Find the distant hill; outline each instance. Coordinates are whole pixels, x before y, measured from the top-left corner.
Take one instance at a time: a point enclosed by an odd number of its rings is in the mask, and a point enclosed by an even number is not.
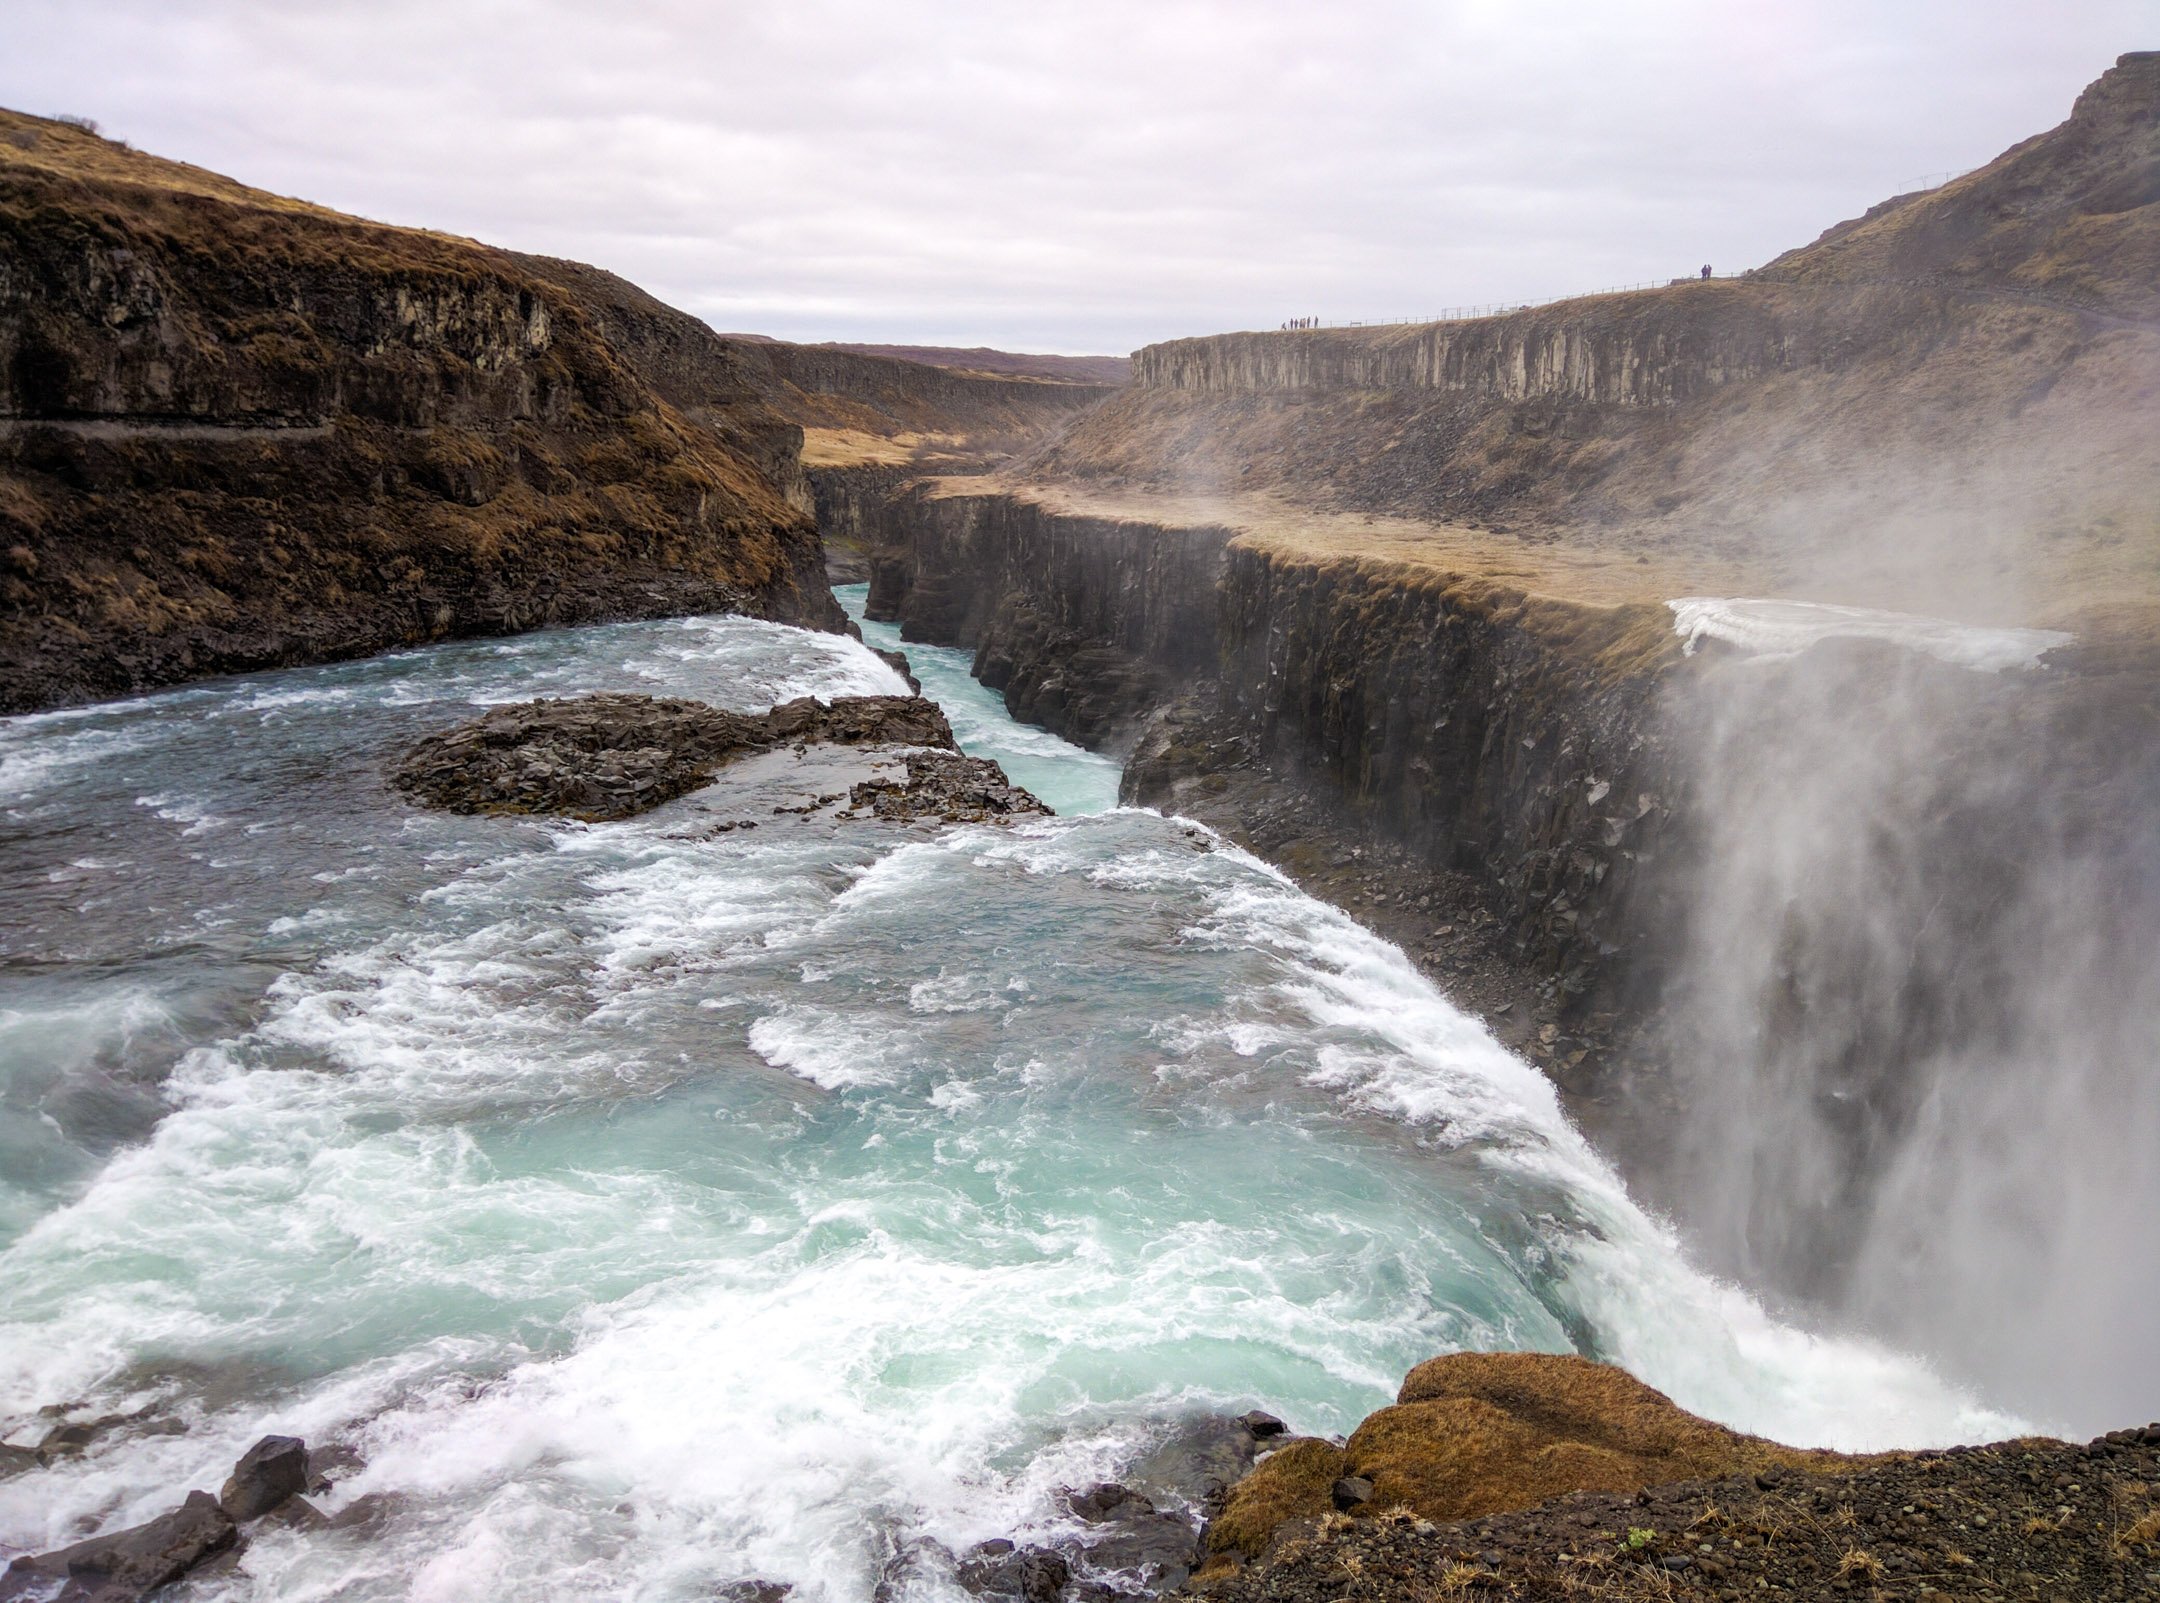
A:
[[[1073,357],[1050,354],[1013,353],[987,348],[951,348],[835,342],[823,342],[831,348],[858,354],[895,358],[934,366],[1018,377],[1033,377],[1072,383],[1122,385],[1130,378],[1130,357],[1102,355]]]

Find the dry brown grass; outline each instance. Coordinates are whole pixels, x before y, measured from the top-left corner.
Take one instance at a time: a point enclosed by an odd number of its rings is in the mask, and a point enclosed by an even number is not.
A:
[[[1264,1550],[1278,1525],[1292,1518],[1324,1516],[1332,1512],[1331,1484],[1344,1473],[1342,1448],[1319,1438],[1300,1438],[1283,1445],[1234,1487],[1223,1509],[1208,1530],[1210,1550],[1256,1556]]]
[[[2129,1550],[2160,1548],[2160,1508],[2146,1513],[2112,1535],[2111,1546],[2118,1554],[2127,1554]]]
[[[256,189],[219,174],[183,163],[156,157],[57,120],[0,108],[0,169],[14,167],[70,178],[123,183],[178,194],[204,197],[252,208],[347,222],[355,219],[318,205]]]
[[[801,459],[805,467],[844,467],[878,465],[904,466],[940,456],[969,450],[970,438],[962,433],[908,431],[886,434],[867,428],[805,427]]]
[[[1406,1503],[1430,1519],[1456,1519],[1529,1506],[1575,1490],[1631,1492],[1653,1484],[1786,1467],[1828,1468],[1852,1462],[1837,1455],[1795,1451],[1700,1419],[1620,1369],[1571,1355],[1466,1352],[1428,1361],[1406,1377],[1397,1406],[1371,1415],[1350,1438],[1346,1452],[1347,1472],[1373,1479],[1378,1498]]]
[[[1848,1548],[1841,1557],[1836,1574],[1839,1580],[1848,1580],[1857,1575],[1871,1582],[1879,1582],[1886,1572],[1882,1562],[1861,1548]]]

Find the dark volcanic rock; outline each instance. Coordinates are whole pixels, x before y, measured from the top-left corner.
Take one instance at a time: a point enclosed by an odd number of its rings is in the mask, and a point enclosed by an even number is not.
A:
[[[909,821],[934,818],[946,822],[978,822],[997,817],[1050,814],[1050,810],[1026,790],[1010,784],[998,763],[955,753],[932,751],[910,753],[906,761],[907,783],[877,780],[857,784],[850,792],[850,808],[890,820]]]
[[[195,1491],[181,1508],[135,1528],[96,1537],[50,1554],[18,1558],[0,1578],[0,1603],[52,1598],[57,1603],[130,1603],[181,1577],[207,1559],[232,1547],[239,1538],[236,1523],[207,1492]],[[55,1593],[53,1582],[64,1582]]]
[[[904,652],[872,647],[873,653],[899,673],[914,695],[921,695],[921,682],[913,672],[909,659]]]
[[[557,814],[593,821],[631,816],[706,784],[717,766],[734,755],[792,743],[925,746],[958,757],[949,725],[935,704],[916,697],[839,698],[829,705],[804,697],[758,715],[732,713],[690,700],[604,693],[571,701],[544,700],[492,709],[480,719],[418,742],[394,777],[395,786],[423,804],[463,813]],[[1039,811],[1039,805],[997,807],[983,784],[985,811]]]
[[[961,1587],[977,1597],[1015,1600],[1019,1603],[1054,1603],[1062,1596],[1071,1574],[1069,1563],[1056,1552],[1036,1547],[1016,1547],[1012,1542],[1000,1539],[979,1544],[957,1567],[956,1578]]]
[[[350,657],[414,642],[621,618],[733,610],[837,631],[846,621],[829,593],[794,426],[758,398],[768,379],[704,327],[601,273],[296,204],[54,123],[0,110],[0,129],[34,132],[34,150],[0,137],[0,710],[11,712],[222,673]]]
[[[300,1438],[272,1435],[263,1437],[241,1457],[222,1489],[218,1502],[235,1521],[247,1521],[268,1512],[308,1489],[310,1479],[306,1445]]]
[[[1340,1477],[1333,1482],[1331,1489],[1331,1499],[1337,1511],[1352,1511],[1371,1501],[1374,1494],[1374,1485],[1371,1480],[1360,1477]]]

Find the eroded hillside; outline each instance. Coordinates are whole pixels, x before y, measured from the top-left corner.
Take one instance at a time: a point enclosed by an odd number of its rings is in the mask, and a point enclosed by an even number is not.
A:
[[[0,707],[15,709],[137,689],[200,674],[351,655],[435,637],[679,611],[730,610],[837,628],[806,494],[788,495],[796,431],[739,383],[686,412],[641,369],[634,344],[609,337],[610,313],[536,265],[458,238],[379,225],[267,194],[40,119],[0,112]]]

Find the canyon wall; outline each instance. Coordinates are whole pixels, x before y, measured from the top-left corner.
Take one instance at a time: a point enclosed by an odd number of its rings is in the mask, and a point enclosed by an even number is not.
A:
[[[868,617],[901,623],[903,639],[973,647],[977,678],[1003,693],[1014,714],[1092,746],[1117,741],[1139,715],[1166,699],[1178,685],[1213,671],[1214,592],[1229,531],[1214,527],[1168,528],[1152,523],[1050,512],[1024,498],[980,492],[965,478],[906,481],[853,507],[861,526],[873,532]]]
[[[129,150],[64,124],[0,114],[0,710],[134,691],[187,677],[343,657],[426,640],[604,619],[732,609],[825,628],[840,628],[796,455],[801,431],[772,410],[717,356],[632,297],[585,297],[568,264],[538,263],[450,237],[366,223]]]
[[[2144,1209],[2160,1206],[2160,1095],[2140,1068],[2160,999],[2146,956],[2160,939],[2160,680],[2149,652],[2117,639],[2061,647],[2036,671],[1980,673],[1881,642],[1834,640],[1770,661],[1710,641],[1686,656],[1664,604],[1572,602],[1433,566],[1322,552],[1220,526],[1158,524],[1073,510],[1042,485],[917,483],[880,501],[871,608],[915,639],[974,648],[978,673],[1018,714],[1083,742],[1128,751],[1124,799],[1200,817],[1292,868],[1309,861],[1315,814],[1326,842],[1365,845],[1384,882],[1369,919],[1436,885],[1466,886],[1422,922],[1493,916],[1498,952],[1523,980],[1542,1030],[1512,1039],[1554,1076],[1647,1201],[1681,1219],[1717,1270],[1925,1351],[2016,1406],[2086,1421],[2130,1406],[2160,1308],[2147,1281],[2110,1273]],[[2045,1290],[2042,1308],[2003,1298],[2004,1277]],[[2045,1361],[2072,1342],[2092,1360],[2074,1375]]]
[[[1490,399],[1554,398],[1623,406],[1666,404],[1698,395],[1716,385],[1822,361],[1836,349],[1837,332],[1820,326],[1831,307],[1827,297],[1789,288],[1766,294],[1755,286],[1712,281],[1657,294],[1594,297],[1508,315],[1451,323],[1294,331],[1290,334],[1227,334],[1169,341],[1135,353],[1134,383],[1153,389],[1224,392],[1344,390],[1449,391]]]
[[[1227,771],[1263,771],[1283,787],[1321,795],[1342,808],[1347,828],[1402,844],[1428,865],[1465,869],[1487,880],[1522,959],[1581,1012],[1610,1009],[1656,965],[1620,963],[1657,920],[1656,897],[1630,893],[1668,815],[1669,759],[1651,738],[1646,711],[1682,659],[1663,607],[1573,607],[1533,598],[1509,587],[1392,563],[1296,556],[1220,526],[1173,526],[1060,511],[1021,491],[951,480],[913,485],[877,502],[869,616],[900,622],[904,638],[973,648],[981,681],[1004,692],[1013,713],[1084,744],[1128,749],[1127,800],[1204,813],[1207,784]]]

